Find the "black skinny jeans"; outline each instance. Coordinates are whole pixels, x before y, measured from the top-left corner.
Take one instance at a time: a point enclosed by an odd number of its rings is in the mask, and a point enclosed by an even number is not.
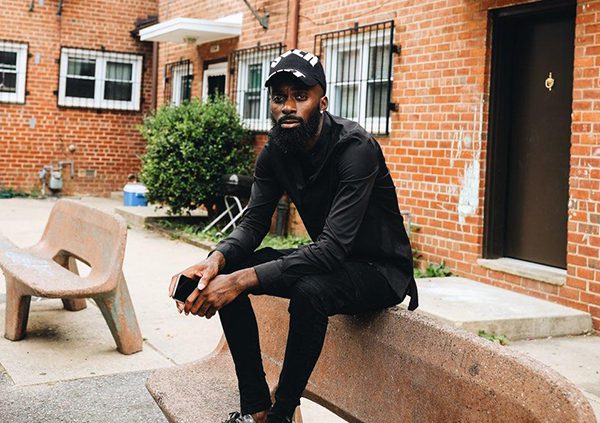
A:
[[[332,273],[304,276],[287,286],[276,286],[271,292],[264,292],[259,288],[249,293],[260,295],[271,295],[290,299],[289,307],[290,323],[284,361],[271,413],[291,417],[300,399],[320,354],[324,342],[329,316],[337,314],[356,314],[383,308],[398,304],[401,300],[378,270],[371,263],[348,261]],[[218,312],[235,365],[239,388],[242,414],[249,414],[268,409],[271,405],[270,394],[262,364],[256,318],[247,293],[244,293]],[[254,252],[244,263],[227,265],[222,273],[228,273],[276,259],[293,251],[266,248]]]

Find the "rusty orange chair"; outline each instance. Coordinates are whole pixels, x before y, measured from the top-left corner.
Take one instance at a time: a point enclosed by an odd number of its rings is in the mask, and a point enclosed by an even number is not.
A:
[[[59,200],[54,206],[40,242],[29,248],[19,249],[6,238],[0,238],[0,266],[6,278],[6,305],[5,338],[14,341],[22,340],[26,333],[31,297],[61,298],[66,309],[72,312],[86,308],[86,298],[92,298],[100,308],[120,352],[124,354],[131,354],[142,350],[142,338],[122,269],[128,228],[123,218],[103,212],[94,208],[72,200]],[[77,273],[76,258],[91,267],[90,274],[84,278]]]

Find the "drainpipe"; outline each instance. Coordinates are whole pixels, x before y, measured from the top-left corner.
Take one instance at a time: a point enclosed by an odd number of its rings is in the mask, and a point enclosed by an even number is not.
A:
[[[298,44],[299,11],[299,6],[300,0],[289,0],[290,12],[289,10],[290,21],[288,24],[288,33],[286,41],[285,39],[286,46],[286,50],[297,48]],[[278,204],[277,209],[276,234],[282,236],[287,236],[287,229],[289,222],[289,210],[290,202],[288,197],[284,196]]]
[[[151,86],[151,109],[152,111],[156,110],[157,104],[157,91],[158,69],[158,42],[154,41],[153,44],[152,63]]]
[[[298,40],[299,13],[299,6],[300,0],[290,0],[290,15],[289,30],[287,40],[285,40],[286,44],[286,49],[290,49],[297,48]]]
[[[286,237],[288,231],[289,209],[289,200],[287,196],[283,196],[285,197],[281,198],[277,206],[276,232],[277,235]]]

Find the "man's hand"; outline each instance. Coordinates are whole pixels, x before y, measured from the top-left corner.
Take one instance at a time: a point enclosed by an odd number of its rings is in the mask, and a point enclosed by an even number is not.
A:
[[[180,274],[183,274],[188,277],[199,280],[198,287],[192,295],[203,289],[215,278],[225,265],[225,259],[222,253],[218,251],[214,251],[211,255],[201,262],[192,266],[173,276],[170,283],[169,290],[169,296],[172,297],[174,293],[175,287]],[[184,311],[184,306],[181,302],[176,302],[179,312]]]
[[[212,279],[209,285],[201,291],[195,290],[188,298],[185,303],[184,310],[186,314],[190,313],[200,316],[204,316],[209,319],[220,309],[231,302],[246,290],[258,284],[258,280],[254,268],[248,268],[226,275],[219,275]]]

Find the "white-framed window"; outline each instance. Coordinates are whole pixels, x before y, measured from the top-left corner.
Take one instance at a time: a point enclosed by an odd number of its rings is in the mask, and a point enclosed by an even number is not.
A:
[[[123,110],[140,110],[140,103],[143,56],[135,54],[122,53],[88,50],[72,48],[62,48],[60,63],[59,96],[58,102],[59,106]]]
[[[270,69],[270,63],[282,53],[282,44],[272,44],[270,45],[235,51],[233,58],[236,78],[234,94],[239,114],[245,126],[254,131],[268,131],[272,126],[270,115],[268,92],[264,85]]]
[[[358,122],[371,133],[378,134],[389,133],[390,105],[390,91],[392,79],[391,69],[393,25],[389,22],[354,29],[316,35],[321,48],[320,54],[325,70],[328,86],[329,109],[332,113]]]
[[[269,117],[268,90],[263,85],[268,75],[268,71],[270,60],[254,60],[250,59],[241,61],[238,76],[238,85],[243,88],[238,92],[237,104],[240,115],[245,124],[250,128],[258,130],[268,130],[270,126]]]
[[[165,96],[165,100],[171,104],[177,106],[181,104],[182,102],[191,100],[193,77],[193,65],[190,60],[183,60],[178,62],[170,63],[166,65]]]
[[[28,45],[23,43],[18,43],[6,41],[0,41],[0,102],[15,103],[25,103],[25,97],[26,77],[27,63],[27,55]]]

